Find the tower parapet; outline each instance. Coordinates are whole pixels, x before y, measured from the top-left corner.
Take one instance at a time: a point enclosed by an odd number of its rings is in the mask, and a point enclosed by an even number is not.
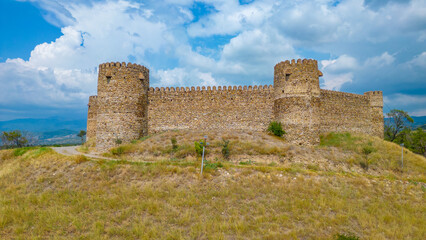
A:
[[[287,61],[278,63],[274,68],[274,115],[275,119],[283,124],[284,129],[287,133],[286,138],[290,141],[299,144],[317,144],[319,141],[319,127],[320,121],[319,117],[320,95],[319,76],[323,75],[318,69],[317,61],[309,59]]]
[[[384,126],[383,105],[383,95],[382,91],[368,91],[370,92],[365,92],[364,94],[369,100],[370,109],[371,123],[371,135],[376,136],[383,138],[384,136]]]
[[[96,128],[96,147],[101,150],[104,150],[114,146],[118,140],[125,142],[140,138],[148,133],[148,100],[149,78],[149,70],[145,67],[137,64],[113,62],[111,63],[99,64],[98,89],[97,103],[98,109]]]

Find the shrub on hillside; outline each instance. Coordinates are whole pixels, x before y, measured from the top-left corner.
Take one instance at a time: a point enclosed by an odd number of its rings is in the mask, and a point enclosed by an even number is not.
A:
[[[76,163],[78,164],[88,161],[88,158],[86,156],[82,155],[78,155],[77,157],[76,155],[75,162]]]
[[[197,156],[201,156],[203,151],[203,144],[198,141],[195,141],[194,143],[195,151],[197,155]]]
[[[365,170],[368,170],[369,167],[368,156],[369,155],[377,150],[372,146],[372,142],[367,142],[369,143],[362,148],[362,152],[365,156],[365,162],[360,162],[361,167]]]
[[[111,149],[111,153],[114,155],[118,156],[122,155],[125,151],[125,148],[122,146],[119,147]]]
[[[177,150],[179,146],[177,145],[177,141],[175,137],[173,137],[171,138],[172,150],[175,151]]]
[[[230,155],[229,144],[229,140],[221,139],[223,140],[222,149],[222,155],[224,159],[228,160]]]
[[[116,144],[119,145],[123,142],[122,141],[120,138],[116,138],[115,141]]]
[[[359,240],[359,237],[358,237],[354,235],[339,234],[336,236],[336,240]]]
[[[282,137],[285,133],[286,132],[282,129],[282,125],[281,122],[273,121],[269,123],[269,125],[267,130],[276,136]]]

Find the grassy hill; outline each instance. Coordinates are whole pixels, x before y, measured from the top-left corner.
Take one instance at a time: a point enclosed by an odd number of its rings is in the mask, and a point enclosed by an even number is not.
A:
[[[249,132],[221,133],[209,133],[209,145],[204,175],[200,177],[200,161],[196,156],[193,142],[200,139],[206,133],[181,131],[156,134],[130,144],[117,147],[106,155],[118,161],[90,160],[82,156],[62,156],[47,148],[30,148],[0,151],[0,239],[20,238],[97,239],[315,239],[334,239],[345,236],[355,236],[361,239],[423,239],[426,233],[425,195],[426,187],[426,158],[404,150],[404,169],[400,163],[401,149],[398,145],[367,136],[344,134],[330,134],[323,137],[320,146],[308,147],[291,145],[281,139],[262,133]],[[222,138],[230,140],[230,160],[221,159]],[[178,146],[174,151],[170,138],[176,138]],[[90,151],[91,147],[85,146],[80,151]]]

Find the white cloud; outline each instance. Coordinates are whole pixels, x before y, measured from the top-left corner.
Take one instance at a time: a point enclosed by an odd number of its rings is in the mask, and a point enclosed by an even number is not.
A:
[[[161,80],[151,86],[156,87],[164,87],[168,86],[173,87],[200,86],[216,86],[220,84],[225,84],[225,81],[218,81],[213,77],[211,73],[206,72],[202,72],[197,69],[188,70],[183,68],[173,68],[175,69],[164,70],[160,70],[153,73],[153,76]]]
[[[51,107],[74,108],[80,106],[85,102],[90,94],[94,94],[91,90],[96,84],[96,70],[82,72],[81,70],[77,69],[63,71],[59,70],[53,70],[49,68],[36,68],[21,59],[8,60],[4,63],[0,63],[0,84],[2,85],[0,97],[0,105],[7,106],[31,105],[47,107]],[[81,88],[79,82],[85,85],[88,88]],[[58,81],[58,79],[63,79],[66,81]]]
[[[337,72],[341,72],[350,71],[356,69],[358,66],[357,60],[354,58],[350,56],[346,55],[342,55],[336,59],[330,60],[323,60],[319,62],[322,66],[322,70],[325,72],[332,72],[336,73]]]
[[[406,110],[412,116],[426,116],[426,95],[424,95],[424,93],[420,95],[411,95],[399,93],[395,93],[397,94],[392,94],[384,97],[385,106],[385,110],[391,110],[388,108],[396,108]]]
[[[426,108],[422,108],[424,109],[420,109],[413,111],[409,112],[409,115],[412,116],[426,116]]]
[[[353,78],[353,73],[336,74],[332,74],[328,73],[324,76],[324,81],[322,85],[321,84],[321,88],[330,90],[334,90],[339,91],[344,84],[347,83],[351,83]]]
[[[360,91],[374,83],[381,88],[386,78],[386,86],[401,85],[401,78],[388,73],[401,62],[420,67],[411,69],[413,73],[409,80],[412,88],[422,89],[426,64],[426,50],[423,43],[426,35],[426,0],[390,1],[385,4],[369,4],[362,0],[351,0],[335,2],[326,0],[304,1],[285,1],[257,0],[241,6],[237,0],[201,0],[196,3],[211,5],[215,8],[211,13],[200,16],[193,12],[194,0],[141,1],[129,0],[110,1],[62,0],[30,0],[43,9],[44,17],[55,26],[62,26],[62,36],[52,42],[40,44],[34,48],[28,61],[20,59],[10,59],[0,65],[1,84],[8,86],[0,90],[0,108],[11,98],[41,106],[45,104],[67,106],[81,106],[81,102],[87,102],[87,96],[96,92],[96,68],[99,63],[110,61],[129,61],[145,65],[152,70],[151,86],[175,86],[234,84],[271,84],[273,80],[273,66],[283,60],[295,58],[315,58],[320,60],[320,68],[324,74],[322,87],[337,90],[349,86]],[[382,68],[372,73],[370,66]],[[224,37],[225,41],[219,41],[218,36]],[[368,59],[359,64],[358,59]],[[399,90],[392,90],[389,95]]]
[[[213,4],[217,12],[211,14],[192,24],[188,28],[188,32],[189,36],[194,37],[200,36],[203,37],[214,35],[219,35],[234,34],[247,28],[260,26],[270,14],[274,6],[273,2],[268,0],[262,1],[256,1],[248,5],[239,5],[239,2],[235,0],[225,0],[221,1],[204,1]]]
[[[157,52],[164,51],[174,45],[174,37],[168,32],[165,23],[148,19],[146,8],[141,11],[133,11],[140,9],[141,5],[124,1],[112,2],[111,1],[89,5],[76,4],[72,3],[62,5],[71,15],[73,19],[69,26],[63,27],[61,31],[63,35],[51,43],[43,43],[36,46],[32,52],[28,62],[21,59],[9,59],[4,63],[0,63],[0,73],[3,87],[0,91],[0,105],[11,103],[18,103],[44,107],[84,107],[89,95],[96,94],[96,68],[99,63],[113,61],[128,61],[129,54],[138,62],[145,62],[145,52]],[[42,6],[46,6],[49,1],[45,1]],[[47,10],[52,9],[49,4]]]
[[[358,68],[358,64],[356,59],[350,56],[346,55],[342,55],[336,59],[330,60],[326,60],[320,61],[321,70],[323,73],[323,83],[321,87],[325,89],[334,90],[340,90],[345,83],[352,83],[354,76],[353,71]]]
[[[423,52],[417,56],[416,56],[408,63],[419,67],[421,67],[426,68],[426,52]]]
[[[365,63],[366,67],[381,67],[386,66],[391,64],[395,61],[395,57],[391,55],[387,52],[384,52],[382,55],[373,57],[368,59],[367,59]]]
[[[406,106],[411,104],[414,103],[421,104],[424,106],[426,106],[426,96],[424,95],[410,95],[398,93],[388,96],[387,101],[390,102],[397,102],[401,104]]]

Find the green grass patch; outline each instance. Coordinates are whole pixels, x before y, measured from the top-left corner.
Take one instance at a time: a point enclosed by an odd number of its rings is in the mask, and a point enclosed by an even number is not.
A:
[[[338,133],[332,132],[325,135],[321,135],[320,138],[320,146],[330,146],[342,148],[349,150],[353,150],[356,145],[358,144],[361,139],[362,138],[352,136],[352,134],[350,133]]]
[[[242,165],[250,165],[254,164],[254,161],[250,160],[246,161],[240,161],[239,164]]]
[[[205,170],[206,169],[217,170],[215,169],[223,167],[223,164],[220,162],[214,162],[216,163],[208,162],[206,161],[204,165]]]
[[[36,158],[44,154],[44,153],[51,152],[52,150],[51,148],[47,147],[22,147],[24,148],[19,148],[14,150],[13,155],[16,157],[26,155],[24,154],[28,153],[29,157]]]
[[[26,152],[32,149],[34,149],[34,147],[25,147],[21,148],[18,148],[14,150],[13,154],[15,157],[24,155]]]

